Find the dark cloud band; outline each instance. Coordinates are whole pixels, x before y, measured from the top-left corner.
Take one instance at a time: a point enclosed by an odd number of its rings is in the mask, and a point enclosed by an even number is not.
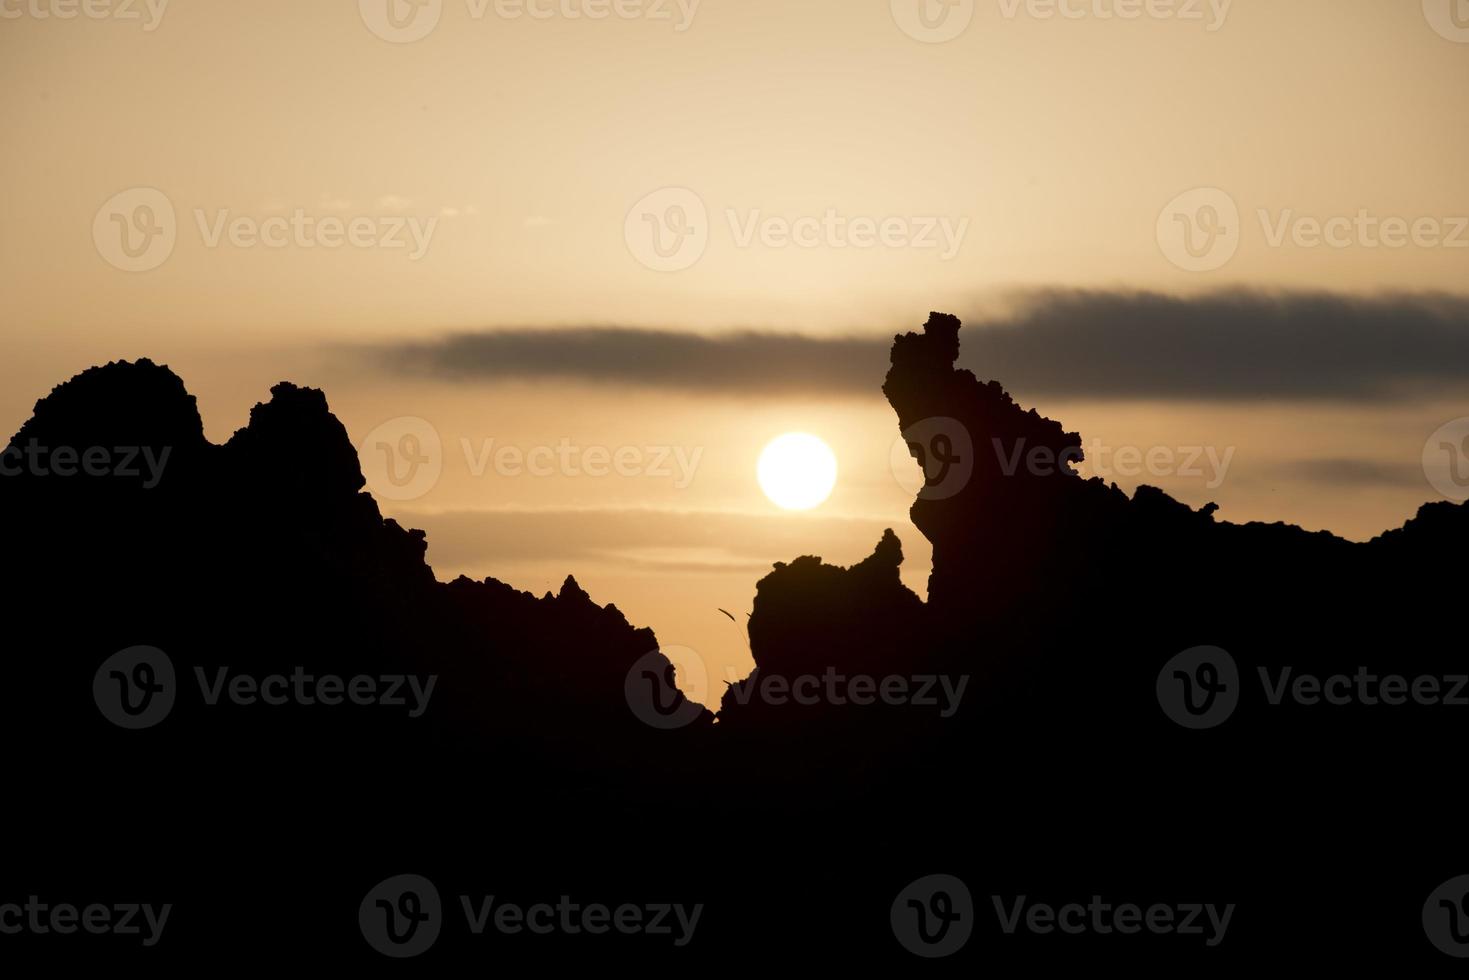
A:
[[[397,345],[375,352],[391,370],[457,381],[560,380],[729,394],[870,394],[879,390],[886,368],[886,352],[892,338],[824,338],[785,334],[745,332],[708,336],[682,332],[591,327],[563,329],[505,329],[454,335],[433,343]]]
[[[1097,398],[1395,400],[1469,388],[1469,298],[1434,295],[1394,295],[1364,298],[1332,294],[1221,292],[1188,298],[1141,292],[1055,291],[1028,293],[1006,316],[966,318],[960,365],[1024,394]],[[835,337],[746,332],[705,335],[668,331],[588,327],[568,329],[508,329],[453,335],[434,342],[390,345],[371,351],[381,365],[394,372],[457,381],[567,381],[751,396],[779,394],[876,397],[886,369],[891,335]]]

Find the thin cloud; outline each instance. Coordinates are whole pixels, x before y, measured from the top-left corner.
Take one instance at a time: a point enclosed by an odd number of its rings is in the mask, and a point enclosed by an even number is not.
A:
[[[966,317],[960,365],[1028,396],[1195,400],[1251,399],[1389,401],[1469,388],[1469,298],[1438,295],[1388,295],[1366,298],[1332,294],[1228,291],[1187,298],[1154,293],[1056,290],[1028,293],[1006,316]],[[564,381],[753,396],[781,394],[878,397],[892,339],[891,334],[829,337],[743,331],[715,335],[609,327],[503,329],[451,335],[431,342],[390,344],[368,351],[384,370],[457,382]]]
[[[1327,458],[1303,461],[1288,468],[1288,472],[1306,482],[1338,487],[1347,486],[1361,488],[1384,488],[1425,487],[1425,479],[1421,468],[1413,465],[1393,465],[1367,459],[1349,458]]]
[[[1465,386],[1469,354],[1469,298],[1432,295],[1390,295],[1367,298],[1317,293],[1272,294],[1238,291],[1186,297],[1137,292],[1056,291],[1034,295],[1010,318],[985,324],[968,338],[966,361],[978,373],[1030,392],[1104,398],[1140,396],[1184,400],[1286,399],[1395,400]]]
[[[819,338],[799,335],[744,332],[711,336],[668,331],[590,327],[565,329],[509,329],[454,335],[429,343],[408,343],[373,349],[370,356],[393,372],[459,381],[559,380],[720,393],[768,394],[777,393],[873,394],[882,384],[890,338]]]

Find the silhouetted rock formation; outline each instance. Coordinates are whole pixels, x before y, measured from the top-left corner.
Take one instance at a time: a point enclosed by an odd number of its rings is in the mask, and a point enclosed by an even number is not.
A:
[[[197,955],[241,954],[239,927],[299,891],[311,897],[281,913],[295,925],[260,948],[365,951],[346,914],[374,880],[412,868],[554,900],[571,883],[618,899],[690,893],[714,906],[701,947],[711,963],[761,965],[783,943],[858,962],[908,957],[879,926],[895,893],[915,877],[944,869],[971,879],[983,923],[990,891],[1145,901],[1178,895],[1250,905],[1230,954],[1251,963],[1266,949],[1321,952],[1321,935],[1354,937],[1343,959],[1417,943],[1415,901],[1456,872],[1457,750],[1467,707],[1271,704],[1262,673],[1453,675],[1465,673],[1456,557],[1469,545],[1469,508],[1429,503],[1402,527],[1363,545],[1281,524],[1228,524],[1145,485],[1133,493],[1076,474],[1081,438],[956,366],[959,320],[936,312],[921,333],[896,337],[884,391],[935,481],[911,509],[935,556],[927,602],[900,583],[901,543],[889,530],[866,560],[842,569],[808,556],[780,564],[758,584],[748,631],[757,671],[722,693],[718,719],[701,709],[662,729],[629,709],[633,684],[650,680],[662,712],[684,710],[681,693],[656,689],[666,670],[653,633],[592,600],[570,575],[557,594],[537,597],[494,580],[438,582],[426,562],[425,534],[384,518],[369,494],[352,445],[319,391],[281,383],[224,446],[206,440],[194,400],[171,371],[145,360],[93,368],[54,389],[10,443],[13,450],[110,460],[110,476],[63,477],[29,465],[0,479],[0,522],[11,572],[3,712],[13,798],[23,801],[16,872],[115,884],[143,872],[196,901],[181,948]],[[164,724],[128,732],[108,721],[90,695],[104,659],[140,643],[165,650],[184,690],[219,670],[436,677],[432,709],[419,716],[349,704],[252,710],[181,696]],[[1171,657],[1203,644],[1229,651],[1238,708],[1218,727],[1192,731],[1172,721],[1159,700]],[[1050,950],[990,931],[983,957],[1032,963]],[[1142,954],[1090,938],[1074,955]],[[736,859],[701,866],[698,844]],[[1164,945],[1158,955],[1190,961],[1196,948]],[[589,941],[577,955],[600,964],[603,948]],[[441,955],[480,955],[468,942]]]
[[[614,606],[598,607],[570,576],[558,595],[537,598],[493,580],[438,583],[426,561],[425,534],[384,518],[365,486],[355,449],[320,391],[281,383],[251,412],[249,424],[220,447],[207,443],[193,398],[170,370],[145,360],[90,369],[44,397],[12,446],[104,448],[116,459],[131,453],[139,476],[64,476],[27,469],[0,481],[4,534],[29,566],[14,587],[15,608],[66,615],[68,644],[25,661],[33,683],[8,687],[8,716],[34,735],[86,742],[107,724],[87,699],[35,695],[89,690],[88,676],[109,653],[139,643],[167,652],[181,678],[197,667],[288,672],[298,664],[320,674],[438,673],[435,710],[412,722],[356,711],[213,711],[207,729],[213,738],[243,727],[252,747],[348,727],[361,738],[388,727],[398,739],[437,729],[482,739],[489,735],[584,743],[579,752],[610,752],[608,740],[568,739],[568,713],[608,731],[644,735],[623,702],[622,682],[632,663],[658,646],[652,630],[633,628]],[[186,724],[161,726],[184,743],[194,740]]]
[[[957,369],[959,320],[934,312],[923,331],[896,337],[884,389],[904,431],[959,433],[968,442],[961,478],[938,494],[919,493],[910,514],[934,548],[927,604],[904,602],[867,582],[857,570],[901,552],[886,539],[872,558],[846,573],[808,559],[779,567],[761,582],[749,632],[757,665],[795,664],[804,672],[848,664],[907,671],[914,647],[926,650],[929,665],[975,673],[985,680],[973,693],[994,712],[1047,719],[1048,730],[1064,739],[1085,721],[1155,731],[1161,718],[1150,681],[1170,655],[1206,642],[1228,648],[1247,670],[1262,664],[1343,664],[1323,647],[1334,643],[1423,668],[1452,666],[1439,643],[1398,641],[1437,633],[1437,624],[1369,615],[1386,601],[1454,603],[1452,578],[1423,574],[1469,540],[1469,508],[1443,503],[1425,505],[1414,520],[1364,545],[1282,524],[1233,524],[1217,521],[1214,503],[1194,511],[1157,488],[1141,485],[1132,496],[1098,478],[1083,479],[1073,467],[1083,460],[1080,435],[1015,403],[999,384]],[[952,447],[911,445],[920,460],[960,451]],[[881,629],[851,610],[872,608]],[[808,620],[799,613],[803,599],[820,610]]]
[[[759,582],[748,628],[758,670],[792,674],[819,673],[836,659],[845,670],[860,671],[883,667],[882,658],[869,658],[874,651],[896,648],[906,640],[905,630],[921,615],[922,601],[900,581],[898,572],[902,557],[901,543],[892,531],[888,529],[872,555],[847,569],[822,564],[818,557],[802,557],[789,564],[778,563],[774,571]]]
[[[760,582],[749,636],[759,670],[818,673],[833,667],[907,677],[920,670],[970,678],[963,711],[926,728],[912,709],[753,709],[727,694],[719,717],[728,739],[756,727],[771,781],[760,793],[785,801],[818,784],[844,812],[863,812],[872,827],[911,826],[902,846],[916,847],[924,826],[946,826],[944,839],[1019,891],[1069,887],[1077,878],[1169,892],[1201,886],[1248,896],[1260,915],[1261,932],[1242,943],[1249,963],[1300,943],[1321,956],[1321,945],[1299,937],[1341,935],[1343,916],[1356,942],[1326,951],[1326,958],[1422,953],[1411,930],[1374,926],[1450,873],[1456,792],[1445,784],[1469,705],[1415,705],[1405,694],[1418,678],[1445,699],[1469,673],[1453,624],[1462,589],[1449,561],[1469,544],[1469,506],[1431,502],[1403,527],[1361,544],[1283,524],[1222,523],[1213,504],[1194,510],[1149,485],[1133,492],[1075,474],[1082,447],[1078,435],[1018,404],[997,384],[956,369],[958,320],[934,313],[923,333],[897,337],[885,389],[917,460],[950,464],[959,480],[921,492],[910,513],[935,555],[927,603],[905,602],[892,563],[899,549],[885,537],[874,557],[847,571],[806,558],[777,568]],[[1190,731],[1171,720],[1160,701],[1173,657],[1206,644],[1226,650],[1237,671],[1224,678],[1238,705],[1219,726]],[[1394,704],[1370,684],[1400,674]],[[1381,847],[1405,856],[1387,864],[1362,856]],[[1365,676],[1369,695],[1333,704]]]

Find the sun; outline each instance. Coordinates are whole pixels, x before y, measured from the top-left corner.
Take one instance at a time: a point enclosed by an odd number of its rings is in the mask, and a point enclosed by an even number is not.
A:
[[[831,448],[818,437],[805,433],[786,433],[772,440],[762,451],[757,466],[757,479],[766,496],[776,505],[786,510],[808,510],[822,503],[830,496],[836,482],[837,460]]]

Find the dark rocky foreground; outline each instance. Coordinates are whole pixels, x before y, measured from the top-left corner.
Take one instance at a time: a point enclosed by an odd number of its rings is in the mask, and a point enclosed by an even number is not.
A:
[[[133,475],[63,477],[24,466],[0,479],[0,515],[6,547],[6,874],[0,876],[0,928],[7,903],[172,904],[157,944],[115,934],[0,933],[0,962],[103,958],[219,967],[247,961],[388,967],[362,923],[419,910],[373,888],[396,875],[423,875],[439,894],[438,936],[412,966],[517,970],[548,963],[820,968],[851,963],[961,971],[1078,962],[1156,963],[1205,972],[1257,963],[1388,963],[1454,968],[1428,934],[1461,923],[1469,947],[1469,906],[1429,895],[1469,867],[1456,819],[1468,693],[1459,566],[1469,540],[1469,509],[1439,502],[1367,544],[1279,524],[1230,524],[1145,486],[1133,494],[1074,474],[1081,438],[956,367],[959,321],[936,313],[921,332],[897,337],[883,389],[929,478],[911,513],[935,551],[927,602],[900,584],[901,542],[889,531],[866,560],[844,570],[807,556],[779,565],[759,583],[748,631],[758,670],[706,710],[683,699],[655,636],[567,580],[558,594],[535,597],[495,580],[438,582],[425,561],[425,535],[381,517],[347,435],[320,392],[282,383],[225,445],[210,444],[182,380],[148,360],[94,368],[55,388],[11,442],[12,449],[134,450]],[[470,925],[488,895],[502,903],[646,908],[640,928],[598,927],[568,910],[547,933]],[[654,906],[703,906],[686,943],[651,928]],[[1014,465],[1038,449],[1058,466]],[[275,692],[282,705],[234,703]],[[953,882],[905,887],[939,873]]]

